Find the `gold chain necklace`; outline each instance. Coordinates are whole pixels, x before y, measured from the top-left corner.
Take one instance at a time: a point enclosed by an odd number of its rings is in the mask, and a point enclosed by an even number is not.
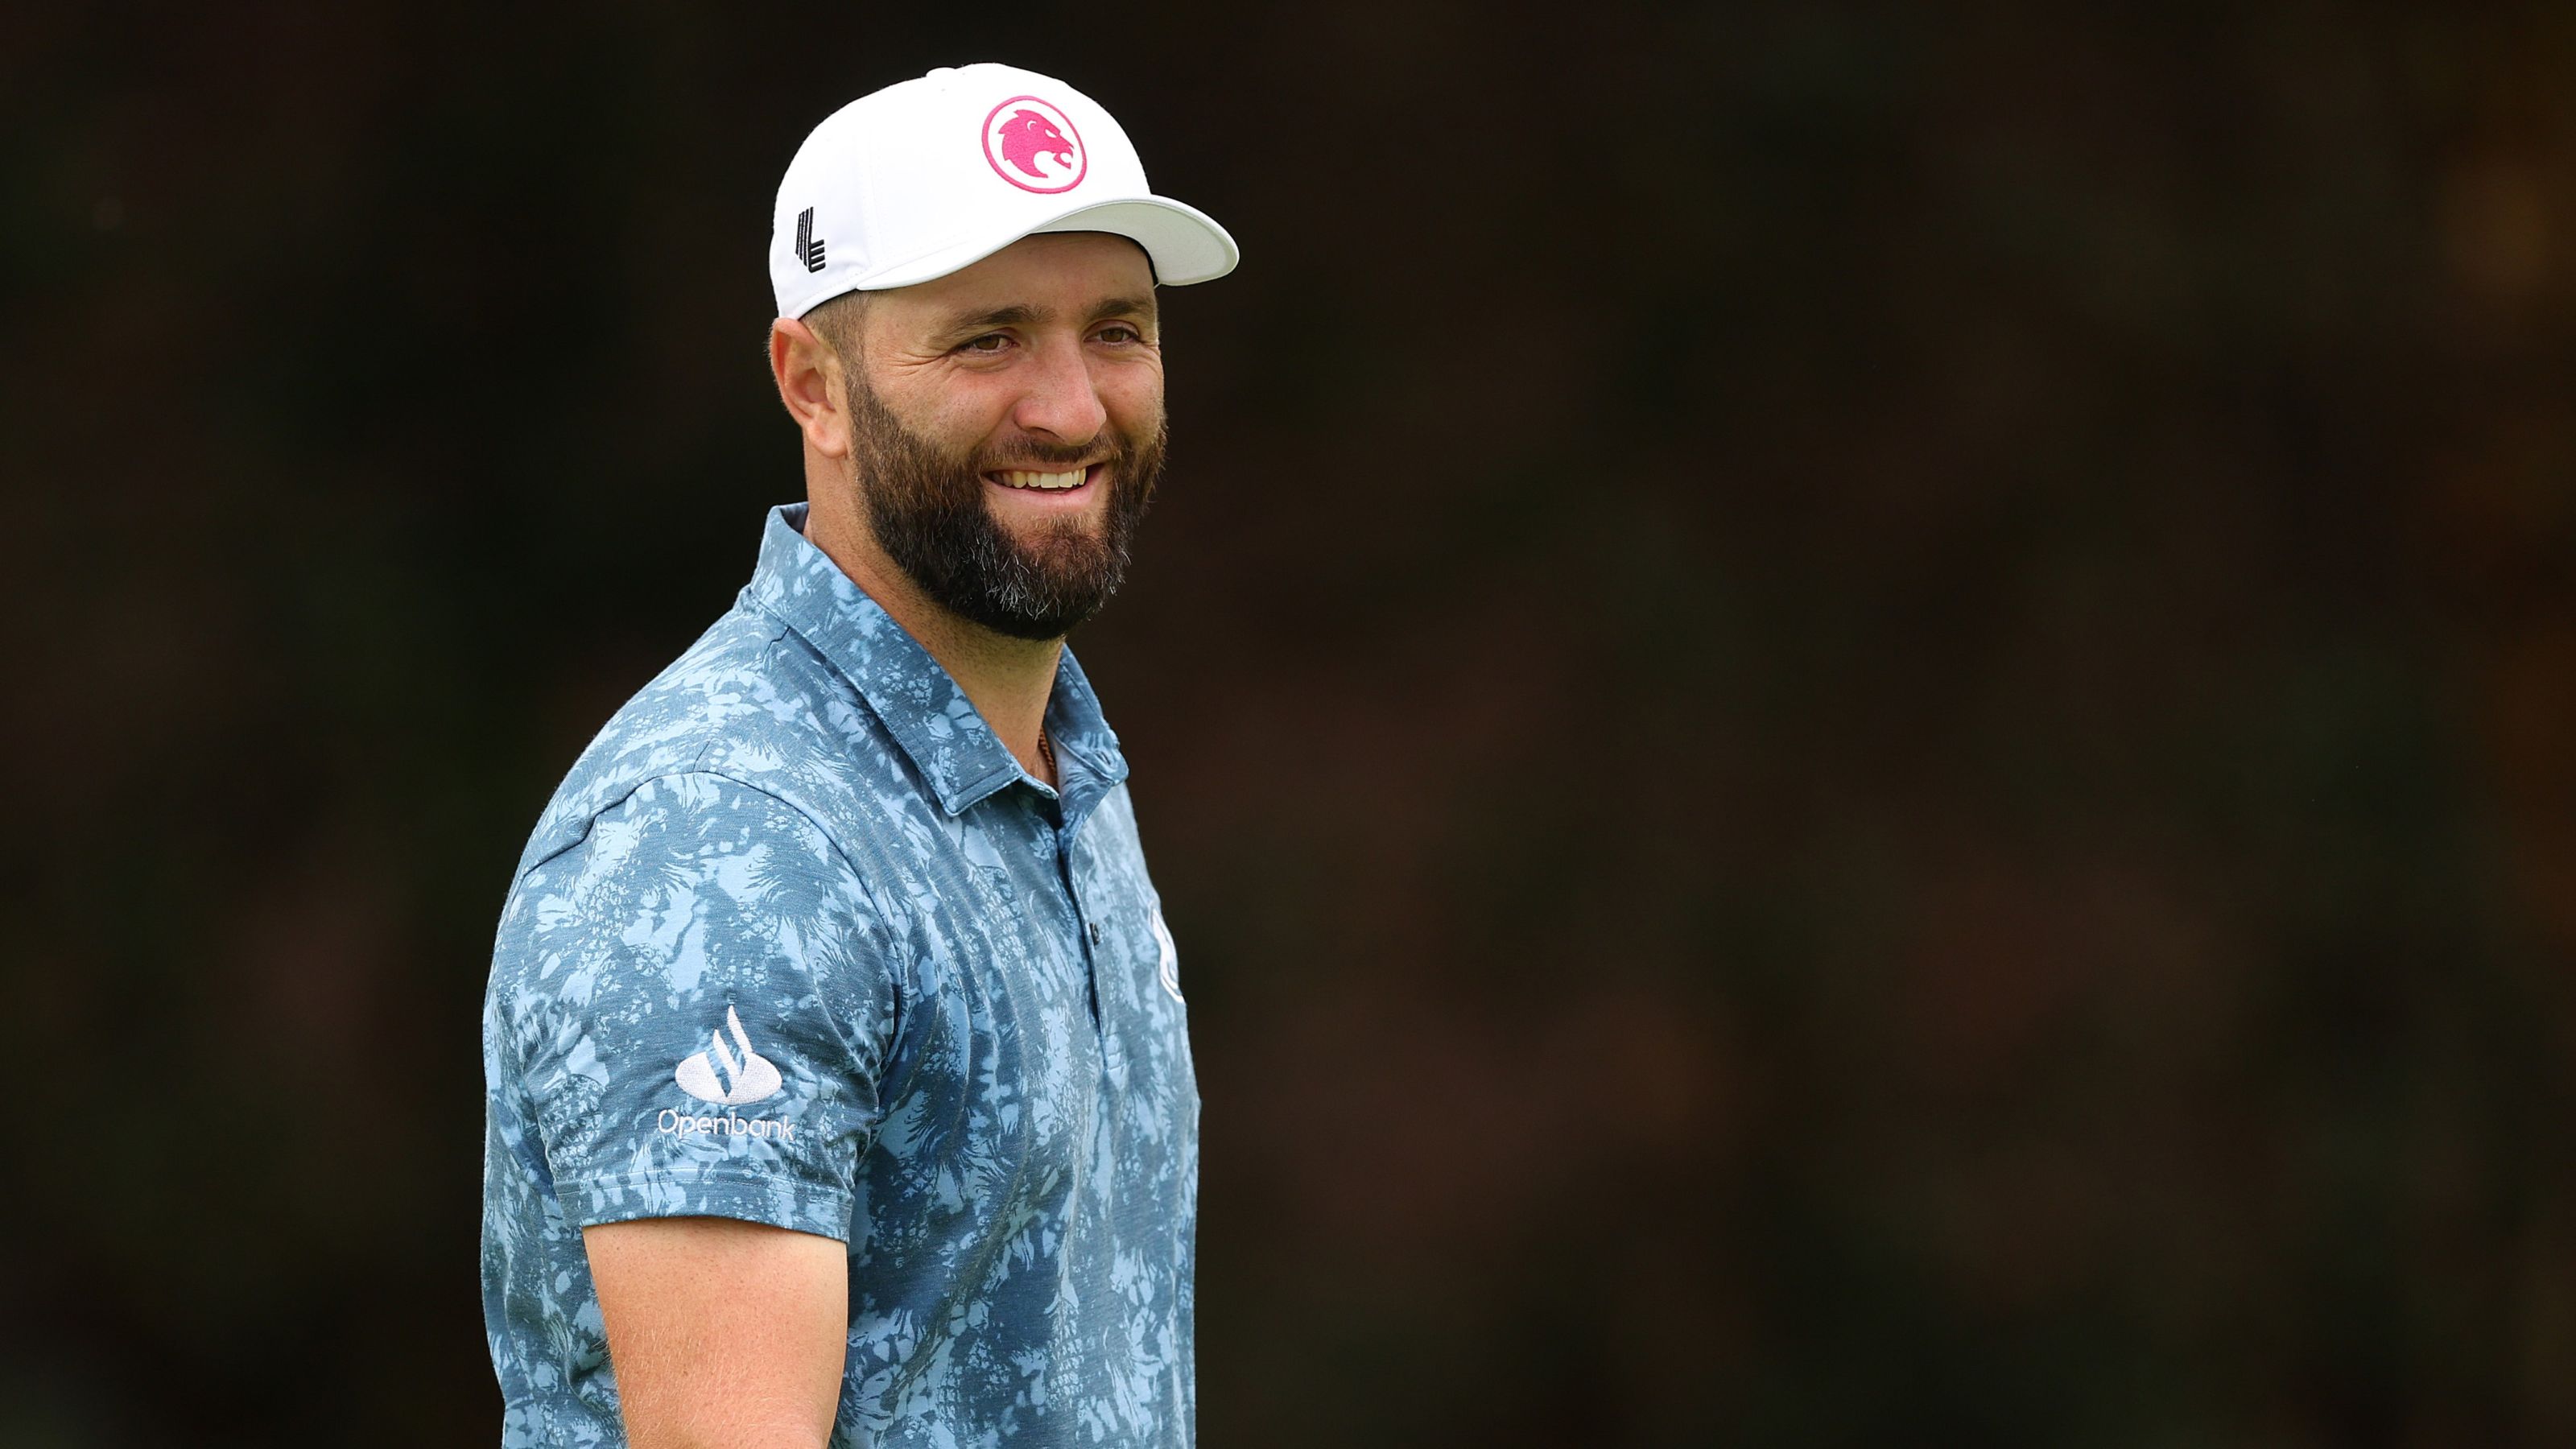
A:
[[[1057,774],[1056,757],[1042,723],[1038,739],[1038,748],[1048,773],[1051,777]]]

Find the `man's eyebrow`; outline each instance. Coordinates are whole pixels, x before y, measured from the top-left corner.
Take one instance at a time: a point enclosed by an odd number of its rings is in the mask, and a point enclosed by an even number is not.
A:
[[[1020,303],[978,313],[960,313],[947,318],[937,335],[951,336],[1009,327],[1041,326],[1053,320],[1055,315],[1051,309]],[[1104,299],[1088,310],[1094,319],[1113,317],[1154,318],[1157,314],[1154,299],[1149,294],[1142,297],[1115,297]]]
[[[946,320],[940,330],[943,335],[994,328],[1039,325],[1050,319],[1051,314],[1043,309],[1024,304],[1012,304],[989,312],[957,314]]]

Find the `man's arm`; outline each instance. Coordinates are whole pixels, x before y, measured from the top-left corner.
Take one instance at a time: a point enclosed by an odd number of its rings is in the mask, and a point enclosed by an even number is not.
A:
[[[836,1411],[846,1353],[849,1237],[856,1231],[857,1173],[881,1122],[876,1090],[898,1011],[893,949],[848,861],[802,809],[731,777],[693,772],[650,778],[593,818],[581,844],[531,871],[514,896],[495,955],[493,1068],[504,1098],[522,1094],[540,1165],[568,1220],[582,1228],[597,1319],[559,1270],[526,1286],[548,1300],[545,1320],[525,1325],[587,1356],[604,1346],[636,1449],[821,1449]]]
[[[633,1449],[822,1449],[834,1420],[846,1356],[847,1249],[833,1238],[716,1216],[610,1222],[583,1231],[609,1344],[610,1362]]]

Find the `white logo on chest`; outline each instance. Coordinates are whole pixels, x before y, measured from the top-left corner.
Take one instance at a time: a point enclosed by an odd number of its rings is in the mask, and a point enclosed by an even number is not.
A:
[[[1159,951],[1158,979],[1163,988],[1176,1000],[1183,1000],[1177,976],[1177,950],[1172,936],[1164,920],[1160,907],[1156,905],[1150,912],[1149,923]]]

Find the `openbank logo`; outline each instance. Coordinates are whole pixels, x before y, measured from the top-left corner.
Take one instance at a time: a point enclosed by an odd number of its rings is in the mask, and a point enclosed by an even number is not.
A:
[[[759,1118],[749,1119],[730,1113],[720,1116],[683,1114],[673,1109],[665,1109],[657,1116],[656,1125],[661,1133],[684,1137],[690,1135],[708,1135],[741,1136],[795,1142],[793,1124],[784,1120]]]
[[[675,1082],[694,1097],[715,1105],[740,1106],[765,1100],[782,1090],[782,1076],[776,1066],[753,1049],[736,1012],[729,1004],[726,1023],[738,1052],[728,1049],[723,1033],[711,1033],[710,1049],[688,1056],[674,1071]]]
[[[711,1033],[710,1047],[683,1060],[674,1071],[674,1080],[695,1098],[720,1106],[738,1106],[766,1100],[782,1091],[782,1075],[774,1064],[754,1050],[734,1008],[728,1007],[726,1025],[734,1046],[727,1047],[724,1031]],[[666,1108],[655,1119],[659,1132],[673,1135],[744,1136],[794,1142],[794,1125],[784,1120],[747,1118],[730,1112],[720,1115],[693,1115]]]

